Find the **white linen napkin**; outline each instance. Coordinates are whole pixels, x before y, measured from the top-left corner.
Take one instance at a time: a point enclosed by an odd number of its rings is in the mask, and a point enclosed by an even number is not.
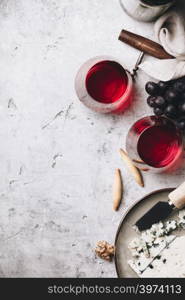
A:
[[[149,57],[142,63],[141,62],[140,68],[149,75],[154,78],[160,80],[166,81],[184,76],[185,76],[185,10],[180,11],[180,9],[173,8],[157,20],[154,26],[154,31],[157,42],[161,44],[167,52],[175,57],[176,59],[161,60]]]

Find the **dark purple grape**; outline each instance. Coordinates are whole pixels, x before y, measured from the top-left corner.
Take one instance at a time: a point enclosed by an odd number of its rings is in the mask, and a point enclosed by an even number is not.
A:
[[[172,86],[177,80],[178,79],[173,79],[168,81],[167,80],[168,86]]]
[[[157,116],[162,116],[164,112],[162,108],[157,107],[155,108],[154,109],[154,114]]]
[[[148,82],[145,87],[147,93],[152,96],[155,96],[159,94],[159,89],[158,85],[154,82]]]
[[[181,114],[184,114],[185,112],[185,102],[184,102],[180,104],[178,108],[178,109]]]
[[[183,92],[180,96],[181,100],[185,102],[185,92]]]
[[[175,101],[176,99],[177,101],[178,95],[178,94],[175,90],[171,89],[170,89],[166,91],[165,96],[165,101],[166,99],[168,103],[171,103]]]
[[[184,80],[185,82],[185,76],[182,77],[178,79],[175,80]]]
[[[172,118],[176,117],[177,115],[177,110],[175,106],[173,105],[168,105],[165,110],[164,113],[167,117]]]
[[[185,82],[181,81],[183,80],[179,80],[175,82],[173,86],[173,88],[177,93],[181,93],[185,91]]]
[[[184,75],[181,79],[181,81],[185,83],[185,77]]]
[[[178,128],[182,130],[184,130],[185,128],[185,119],[181,119],[176,122],[178,123],[176,123]]]
[[[156,107],[163,108],[166,106],[166,101],[162,96],[158,96],[157,98],[156,96],[155,103]]]
[[[156,98],[152,96],[149,96],[147,99],[147,104],[151,107],[155,107],[156,106],[155,103]]]
[[[159,81],[158,84],[160,94],[163,95],[165,91],[166,91],[169,86],[169,84],[168,83],[163,81]]]

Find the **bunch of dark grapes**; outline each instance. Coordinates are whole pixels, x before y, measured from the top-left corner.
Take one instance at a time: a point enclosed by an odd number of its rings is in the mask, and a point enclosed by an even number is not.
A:
[[[183,77],[176,80],[174,80],[166,82],[161,81],[157,83],[153,82],[148,82],[145,87],[148,94],[150,95],[147,100],[148,105],[153,108],[155,116],[165,116],[169,118],[174,120],[178,128],[184,131],[185,131],[185,77]]]

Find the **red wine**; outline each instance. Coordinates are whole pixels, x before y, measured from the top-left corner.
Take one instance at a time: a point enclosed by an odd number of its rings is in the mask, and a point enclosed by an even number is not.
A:
[[[179,151],[180,146],[179,145],[179,138],[175,127],[161,126],[155,126],[147,128],[140,136],[138,142],[137,147],[138,153],[142,160],[147,164],[153,167],[158,168],[166,167],[167,166],[174,161]]]
[[[92,67],[89,71],[86,77],[86,88],[90,96],[95,100],[99,102],[107,104],[116,102],[123,96],[127,88],[128,78],[126,72],[122,66],[118,63],[113,61],[101,61]]]

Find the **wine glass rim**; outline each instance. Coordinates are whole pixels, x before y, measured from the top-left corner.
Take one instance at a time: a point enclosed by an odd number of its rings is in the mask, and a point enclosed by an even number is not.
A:
[[[127,85],[126,89],[121,97],[116,101],[112,103],[102,103],[92,98],[88,91],[86,87],[85,81],[85,77],[84,75],[83,81],[84,97],[82,97],[82,100],[80,99],[85,105],[92,109],[94,109],[94,105],[95,106],[97,110],[103,110],[106,112],[108,112],[116,109],[123,100],[123,99],[127,99],[127,98],[131,92],[133,84],[133,81],[131,73],[128,70],[124,64],[121,60],[112,56],[106,55],[102,55],[100,56],[96,56],[86,61],[80,68],[77,74],[76,79],[84,68],[85,68],[85,72],[82,73],[86,73],[94,66],[99,62],[107,61],[114,62],[118,63],[124,70],[127,77]]]
[[[129,135],[129,133],[132,129],[138,122],[146,119],[150,119],[153,120],[151,119],[160,120],[165,120],[172,124],[177,131],[182,141],[183,141],[183,136],[181,130],[178,128],[173,120],[164,116],[148,115],[145,116],[135,121],[130,128],[128,132]],[[146,131],[149,128],[145,128],[142,132],[142,133]],[[150,127],[153,127],[157,125],[154,124],[153,126],[152,123]]]
[[[183,135],[180,129],[178,128],[173,120],[168,118],[164,116],[147,115],[135,121],[128,131],[127,135],[126,140],[127,141],[135,125],[139,122],[146,119],[160,120],[164,120],[171,124],[176,130],[178,137],[178,142],[181,149],[183,149]],[[147,164],[145,161],[145,165],[149,167],[151,172],[153,170],[155,170],[157,172],[162,172],[159,170],[165,170],[167,166],[159,167],[160,168]],[[148,127],[147,127],[138,135],[138,139],[140,138],[142,134],[148,130]],[[137,150],[137,154],[140,159],[143,160],[139,153]],[[126,142],[126,149],[128,153],[128,146]],[[149,128],[156,126],[155,124],[149,126],[151,127]],[[138,165],[137,166],[138,168]]]

